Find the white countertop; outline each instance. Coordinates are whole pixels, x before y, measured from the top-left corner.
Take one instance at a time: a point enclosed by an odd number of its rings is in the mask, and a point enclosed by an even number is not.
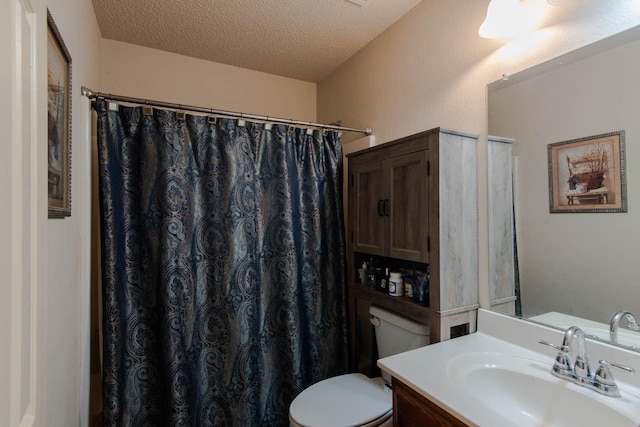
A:
[[[451,361],[460,355],[472,352],[513,354],[545,364],[550,371],[556,354],[556,350],[540,345],[538,341],[543,339],[559,345],[562,341],[563,332],[539,325],[480,309],[478,320],[478,332],[454,339],[378,360],[378,366],[406,384],[428,399],[432,401],[472,426],[506,426],[510,424],[499,415],[500,408],[491,408],[473,400],[465,399],[459,388],[451,379]],[[628,365],[640,370],[640,354],[600,343],[589,341],[587,345],[588,356],[595,361],[604,358],[610,361]],[[616,373],[615,378],[619,385],[634,377]],[[635,382],[632,386],[637,387],[640,380],[634,378],[629,382]]]
[[[437,404],[470,425],[487,426],[497,425],[496,418],[500,416],[493,409],[472,401],[462,400],[459,390],[451,383],[448,362],[461,354],[467,353],[471,350],[475,352],[493,352],[516,353],[542,362],[551,367],[554,359],[515,345],[506,342],[481,332],[477,332],[472,334],[444,342],[424,347],[394,356],[378,360],[378,366],[411,387],[426,398]],[[501,421],[500,426],[506,426]]]

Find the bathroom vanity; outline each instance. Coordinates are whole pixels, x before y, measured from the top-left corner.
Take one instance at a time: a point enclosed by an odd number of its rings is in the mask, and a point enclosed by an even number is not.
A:
[[[413,320],[429,326],[431,343],[474,332],[476,328],[476,311],[478,307],[477,200],[477,136],[436,128],[348,155],[348,202],[349,216],[347,238],[347,256],[350,357],[352,369],[356,371],[362,342],[372,342],[367,312],[371,303],[393,310]],[[382,265],[404,266],[408,269],[430,269],[429,298],[427,306],[423,306],[404,296],[392,296],[360,283],[357,268],[374,257]]]
[[[612,373],[621,393],[621,397],[610,397],[551,374],[557,351],[538,342],[542,340],[561,345],[564,333],[558,330],[485,310],[481,308],[478,313],[478,329],[476,333],[378,360],[378,366],[392,376],[394,391],[394,426],[464,426],[499,426],[579,425],[584,427],[608,425],[638,427],[640,420],[640,377],[616,370]],[[599,358],[636,368],[640,367],[640,357],[638,353],[587,339],[586,350],[595,372]]]
[[[468,425],[456,417],[399,380],[393,378],[393,418],[394,426],[403,427],[421,427],[428,426],[455,427],[466,426]]]

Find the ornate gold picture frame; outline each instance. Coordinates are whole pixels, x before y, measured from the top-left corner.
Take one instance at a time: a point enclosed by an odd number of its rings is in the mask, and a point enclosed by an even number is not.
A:
[[[47,9],[48,35],[47,59],[48,65],[48,202],[48,218],[63,218],[71,215],[71,88],[71,80],[72,60],[52,17]]]
[[[548,158],[550,209],[550,213],[606,213],[627,212],[626,174],[625,165],[625,134],[623,130],[615,132],[555,143],[548,145]]]

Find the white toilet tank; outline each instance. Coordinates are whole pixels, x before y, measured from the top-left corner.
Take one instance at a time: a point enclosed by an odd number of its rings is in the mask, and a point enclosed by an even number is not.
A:
[[[377,306],[371,305],[369,312],[371,316],[371,322],[375,327],[375,333],[377,344],[379,358],[382,358],[428,345],[430,344],[429,329],[428,325],[421,324],[406,318],[400,315]]]

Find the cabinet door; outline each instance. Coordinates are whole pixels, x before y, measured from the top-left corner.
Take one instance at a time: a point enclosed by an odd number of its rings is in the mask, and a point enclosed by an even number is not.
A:
[[[352,181],[351,186],[353,193],[350,216],[352,221],[353,241],[354,251],[377,255],[384,256],[386,247],[387,226],[384,214],[384,170],[382,161],[367,162],[363,161],[358,161],[349,165],[352,169],[351,176]]]
[[[421,396],[409,387],[393,378],[393,423],[394,427],[464,427],[467,425],[435,404]]]
[[[428,151],[424,150],[388,159],[386,163],[389,198],[389,206],[385,213],[389,216],[389,256],[396,258],[419,262],[428,262],[428,197],[427,173]]]

